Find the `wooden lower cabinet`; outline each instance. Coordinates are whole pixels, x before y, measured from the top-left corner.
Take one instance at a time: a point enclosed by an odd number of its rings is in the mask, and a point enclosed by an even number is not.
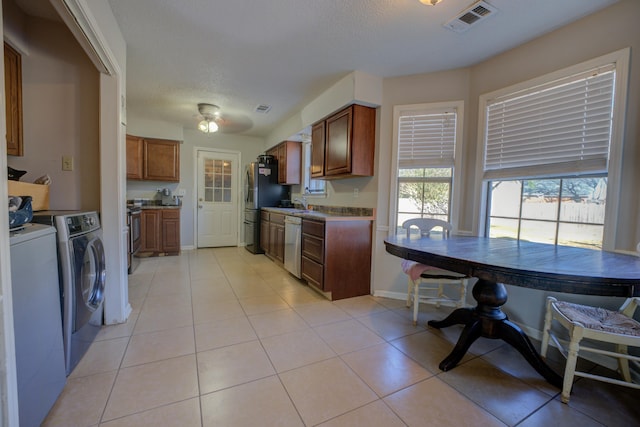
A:
[[[270,216],[269,212],[265,211],[261,211],[260,232],[260,247],[266,254],[270,249],[270,239],[269,220]]]
[[[145,210],[147,209],[141,211],[141,244],[139,252],[161,252],[161,247],[160,228],[161,214],[161,210]]]
[[[284,263],[284,245],[285,241],[284,239],[285,229],[284,222],[285,214],[270,213],[269,230],[269,241],[268,250],[265,251],[268,255],[282,263]]]
[[[303,279],[323,293],[332,300],[336,300],[370,294],[371,255],[372,245],[372,222],[367,220],[316,221],[304,218],[302,225],[302,256],[301,271]]]
[[[178,254],[180,251],[180,211],[177,209],[143,209],[141,213],[141,245],[139,253],[152,253],[153,255],[168,254]]]
[[[180,253],[180,211],[176,209],[168,210],[162,210],[162,250],[166,253]]]

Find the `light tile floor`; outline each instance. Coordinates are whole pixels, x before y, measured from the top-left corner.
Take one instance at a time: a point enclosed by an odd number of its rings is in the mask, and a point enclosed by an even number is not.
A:
[[[442,318],[449,311],[422,305],[418,327],[412,326],[411,314],[402,301],[366,296],[329,303],[263,255],[252,255],[241,247],[184,251],[180,256],[142,259],[140,267],[129,278],[129,299],[134,310],[126,324],[104,327],[91,348],[68,379],[67,385],[45,422],[44,426],[186,426],[523,426],[627,426],[640,424],[640,392],[584,379],[577,380],[568,406],[559,401],[559,391],[543,381],[516,351],[499,341],[480,338],[458,367],[448,372],[439,371],[438,364],[451,350],[461,328],[453,327],[439,331],[423,327],[430,318]]]

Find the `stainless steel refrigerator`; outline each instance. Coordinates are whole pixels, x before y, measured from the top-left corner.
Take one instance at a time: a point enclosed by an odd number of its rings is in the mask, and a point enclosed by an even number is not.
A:
[[[244,225],[246,249],[253,253],[264,253],[260,246],[260,208],[265,207],[274,207],[279,205],[281,201],[289,198],[289,187],[278,184],[278,175],[277,164],[275,160],[272,156],[261,156],[258,161],[250,163],[246,168],[245,177],[245,208]]]

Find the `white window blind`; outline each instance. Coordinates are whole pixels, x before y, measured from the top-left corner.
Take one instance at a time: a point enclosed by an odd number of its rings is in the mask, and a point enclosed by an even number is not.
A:
[[[542,174],[591,173],[606,172],[610,147],[615,76],[615,63],[608,66],[591,70],[521,92],[510,94],[488,101],[486,108],[486,130],[484,168],[486,178],[538,176]]]
[[[455,109],[437,113],[405,112],[399,117],[398,140],[398,163],[400,168],[439,167],[454,167],[454,161],[456,130],[456,118],[457,114]]]

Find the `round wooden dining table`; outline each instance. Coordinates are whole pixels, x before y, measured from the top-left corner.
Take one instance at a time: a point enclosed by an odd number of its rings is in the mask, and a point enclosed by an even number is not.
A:
[[[501,238],[458,236],[443,237],[434,234],[428,237],[401,234],[385,239],[386,252],[401,258],[463,274],[478,279],[473,288],[472,294],[477,303],[476,307],[456,309],[442,321],[430,320],[427,325],[438,329],[458,324],[465,326],[453,350],[439,365],[441,370],[448,371],[458,364],[474,341],[481,337],[503,340],[519,351],[532,367],[550,383],[561,388],[563,378],[547,365],[519,326],[510,321],[501,308],[507,301],[506,284],[548,291],[592,295],[625,297],[640,296],[640,257],[631,255],[581,248],[538,243]]]

